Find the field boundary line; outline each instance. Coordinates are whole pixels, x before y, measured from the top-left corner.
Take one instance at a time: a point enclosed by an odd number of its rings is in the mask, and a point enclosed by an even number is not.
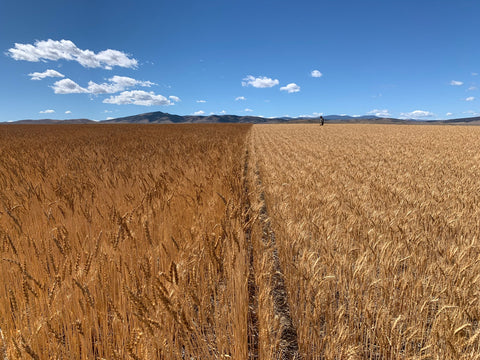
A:
[[[270,249],[269,253],[270,259],[267,259],[272,265],[266,284],[268,288],[266,292],[271,295],[273,311],[276,325],[270,323],[275,329],[278,341],[278,347],[273,355],[275,359],[288,360],[293,359],[298,360],[302,359],[300,355],[296,330],[291,317],[291,313],[288,300],[288,295],[285,283],[284,276],[278,252],[275,233],[272,228],[270,219],[268,213],[262,182],[258,165],[254,156],[254,152],[249,150],[246,165],[251,167],[250,172],[252,177],[249,186],[254,188],[249,190],[249,195],[257,198],[250,199],[250,203],[256,203],[260,205],[256,212],[256,224],[260,227],[261,233],[261,242],[265,248]],[[254,150],[253,141],[251,137],[249,142],[252,151]],[[263,289],[258,289],[257,293],[264,293]],[[249,239],[252,245],[253,240]],[[264,285],[259,283],[260,286]]]
[[[251,207],[248,182],[249,156],[248,146],[246,146],[243,174],[243,187],[245,198],[244,210],[245,216],[245,238],[248,257],[248,280],[247,285],[249,301],[248,302],[248,316],[247,323],[248,327],[247,331],[248,337],[248,360],[254,360],[259,359],[259,340],[258,307],[258,290],[255,278],[254,253],[252,240],[251,238],[252,234]]]

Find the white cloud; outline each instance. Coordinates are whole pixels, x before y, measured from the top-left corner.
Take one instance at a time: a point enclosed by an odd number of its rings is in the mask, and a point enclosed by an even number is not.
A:
[[[107,117],[106,120],[111,120],[115,118],[112,117]]]
[[[471,74],[472,76],[476,76],[479,74],[475,72],[472,72]]]
[[[450,112],[448,112],[444,115],[447,116],[451,116],[454,114]]]
[[[467,89],[470,91],[473,91],[479,89],[475,86],[471,86]]]
[[[118,66],[128,68],[136,68],[139,62],[127,54],[121,51],[109,49],[96,53],[90,50],[83,50],[79,48],[70,40],[62,40],[58,41],[50,39],[48,40],[36,41],[33,45],[16,43],[14,47],[9,49],[5,54],[16,60],[21,60],[33,62],[44,61],[49,60],[53,61],[62,60],[76,61],[81,65],[88,68],[96,68],[100,67],[111,70],[113,66]]]
[[[281,91],[287,91],[289,93],[295,93],[300,91],[300,86],[294,83],[291,83],[285,86],[280,88]]]
[[[200,103],[206,103],[206,101],[204,100],[198,100],[195,102]]]
[[[311,72],[311,76],[317,78],[322,77],[323,75],[320,71],[316,70],[314,70]]]
[[[375,115],[375,116],[380,117],[390,117],[391,115],[387,109],[375,109],[366,113],[368,114]]]
[[[479,116],[480,114],[480,113],[472,110],[468,110],[470,111],[466,111],[462,113],[470,115],[475,116]]]
[[[235,100],[236,101],[245,100],[247,99],[243,96],[238,96],[240,97],[236,97]]]
[[[153,92],[148,92],[140,90],[135,90],[131,91],[125,91],[116,96],[111,96],[108,98],[103,100],[103,103],[115,104],[119,105],[130,104],[147,106],[158,105],[173,105],[173,103],[165,97],[161,95],[158,95]]]
[[[471,96],[468,97],[464,100],[467,101],[471,101],[475,100],[475,97]]]
[[[279,80],[277,79],[273,79],[266,77],[260,77],[256,78],[252,75],[248,75],[248,76],[244,78],[242,82],[242,86],[246,87],[247,86],[252,86],[256,88],[269,88],[275,86],[279,84]]]
[[[407,113],[401,113],[401,118],[408,119],[417,119],[431,117],[435,116],[435,114],[431,112],[422,110],[417,110]]]
[[[173,101],[174,102],[180,102],[181,100],[179,97],[175,96],[169,96],[169,99]]]
[[[89,92],[87,89],[83,88],[79,85],[70,79],[66,78],[68,79],[63,79],[58,81],[54,83],[52,87],[54,91],[54,93],[59,94],[85,93]]]
[[[95,94],[110,94],[120,92],[125,90],[128,88],[136,86],[149,87],[156,84],[149,81],[140,81],[129,77],[119,76],[113,76],[112,78],[108,79],[109,83],[104,83],[98,84],[92,81],[89,81],[88,86],[88,93]]]
[[[43,79],[47,77],[64,77],[64,75],[54,70],[50,69],[49,69],[44,72],[43,73],[39,72],[30,73],[29,75],[31,78],[31,80],[39,80]]]
[[[219,113],[223,115],[224,114],[226,114],[226,110],[223,110]]]
[[[73,113],[69,110],[65,111],[65,114],[69,114]]]
[[[193,116],[194,115],[203,115],[206,113],[202,110],[201,110],[194,112]]]
[[[463,82],[461,81],[452,80],[450,83],[450,85],[455,86],[459,86],[463,85]]]
[[[305,118],[314,118],[319,117],[324,115],[324,113],[322,112],[313,112],[312,114],[308,114],[298,115],[298,117]]]
[[[248,108],[244,109],[245,112],[253,112],[253,110]]]
[[[55,82],[52,88],[54,89],[55,93],[59,94],[82,93],[86,93],[98,95],[99,94],[110,94],[123,91],[130,87],[136,86],[149,87],[156,84],[149,81],[140,81],[129,77],[119,76],[113,76],[112,78],[108,79],[109,83],[103,83],[99,84],[92,81],[89,81],[87,89],[82,87],[69,78]]]
[[[55,113],[55,110],[50,109],[46,109],[48,110],[41,111],[38,113],[45,114]]]

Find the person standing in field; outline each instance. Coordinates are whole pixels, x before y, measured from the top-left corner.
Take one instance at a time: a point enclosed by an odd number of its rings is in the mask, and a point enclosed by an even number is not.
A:
[[[323,126],[324,124],[324,120],[323,116],[320,116],[320,125]]]

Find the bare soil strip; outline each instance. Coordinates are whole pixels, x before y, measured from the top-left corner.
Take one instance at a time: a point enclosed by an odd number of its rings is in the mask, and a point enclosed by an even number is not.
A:
[[[256,188],[255,191],[249,191],[250,196],[258,196],[260,199],[252,199],[252,203],[257,203],[261,206],[256,211],[256,220],[260,227],[262,236],[261,241],[263,245],[271,250],[269,253],[272,258],[267,260],[273,264],[268,275],[269,280],[257,285],[268,287],[267,292],[272,298],[273,313],[276,324],[271,324],[271,328],[276,330],[275,338],[279,341],[274,345],[276,349],[273,354],[273,358],[278,359],[300,359],[297,337],[297,333],[292,321],[288,300],[288,296],[285,284],[283,271],[281,266],[277,248],[275,234],[272,229],[265,200],[265,195],[262,189],[262,183],[256,162],[250,158],[254,157],[251,155],[247,158],[246,169],[244,170],[248,171],[248,166],[253,166],[253,180],[251,180],[250,185]],[[254,253],[252,250],[250,261],[252,272],[254,261],[253,257]],[[258,303],[250,304],[249,310],[258,308]],[[260,294],[266,292],[259,290],[255,291]],[[252,247],[252,243],[250,239],[250,248]],[[249,279],[249,292],[250,290],[250,277]],[[252,286],[257,286],[254,282]]]
[[[248,264],[249,268],[248,273],[248,295],[249,299],[248,308],[248,317],[247,321],[248,327],[248,360],[255,360],[259,358],[259,338],[258,315],[257,287],[255,279],[254,254],[251,236],[252,234],[251,207],[249,196],[248,184],[247,179],[248,174],[249,156],[248,148],[246,149],[244,170],[243,175],[245,198],[245,238],[248,254]]]

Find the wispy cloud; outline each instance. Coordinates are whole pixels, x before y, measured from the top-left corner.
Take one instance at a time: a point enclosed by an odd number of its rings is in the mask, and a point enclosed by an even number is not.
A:
[[[50,69],[47,70],[43,72],[34,72],[29,74],[29,75],[31,78],[31,80],[39,80],[43,79],[47,77],[64,77],[64,75],[54,70]]]
[[[236,97],[235,100],[236,101],[245,100],[247,99],[243,96],[238,96],[240,97]]]
[[[447,116],[451,116],[454,114],[452,112],[448,112],[444,115]]]
[[[367,112],[367,114],[374,115],[378,117],[390,117],[391,115],[389,111],[390,110],[384,109],[374,109],[374,110]]]
[[[169,96],[169,99],[173,101],[174,102],[180,102],[181,100],[179,97],[175,96]]]
[[[131,91],[125,91],[115,96],[111,96],[108,98],[103,100],[103,103],[115,104],[119,105],[130,104],[147,106],[160,105],[173,105],[173,103],[163,95],[158,95],[153,92],[148,92],[140,90],[133,90]]]
[[[279,84],[279,80],[277,79],[273,79],[263,76],[255,78],[254,76],[250,75],[248,75],[248,76],[244,78],[242,82],[242,86],[246,87],[248,86],[252,86],[256,88],[269,88],[275,86]]]
[[[460,86],[464,84],[462,81],[452,80],[450,83],[450,85],[455,86]]]
[[[478,76],[478,73],[476,72],[472,72],[471,75],[474,76]]]
[[[303,118],[314,118],[319,117],[324,115],[324,113],[322,112],[314,112],[311,114],[306,114],[298,115],[298,117]]]
[[[69,110],[65,111],[65,114],[69,114],[73,113]]]
[[[244,109],[245,112],[253,112],[253,110],[248,108]]]
[[[195,102],[200,103],[206,103],[206,100],[198,100]]]
[[[280,88],[281,91],[287,91],[289,93],[295,93],[300,91],[300,86],[294,83],[291,83],[285,86]]]
[[[50,109],[46,109],[48,110],[39,111],[39,113],[44,114],[48,114],[55,113],[55,110]]]
[[[206,113],[202,110],[200,110],[195,112],[194,111],[193,115],[198,115],[196,116],[200,115],[204,115]]]
[[[475,100],[475,97],[471,96],[468,97],[464,100],[467,101],[471,101]]]
[[[435,116],[435,114],[429,111],[420,110],[416,110],[411,112],[405,113],[401,113],[401,118],[406,119],[418,119],[427,118]]]
[[[323,74],[318,70],[314,70],[311,72],[311,76],[315,78],[319,78],[323,76]]]
[[[79,48],[70,40],[62,40],[58,41],[49,39],[47,40],[37,41],[33,44],[27,44],[15,43],[14,47],[9,49],[5,54],[16,60],[21,60],[33,62],[44,61],[48,60],[53,61],[63,60],[74,61],[87,68],[98,68],[111,69],[115,66],[130,68],[136,68],[138,65],[138,61],[122,51],[107,49],[96,53],[90,50],[83,50]]]

